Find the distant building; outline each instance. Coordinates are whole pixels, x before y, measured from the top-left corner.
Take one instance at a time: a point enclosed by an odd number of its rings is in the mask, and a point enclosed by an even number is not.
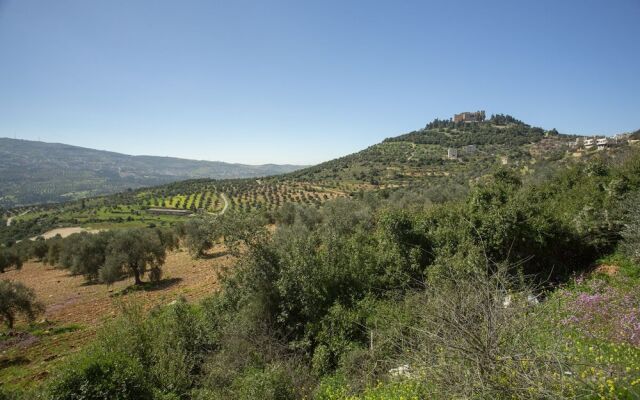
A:
[[[594,147],[595,143],[595,139],[591,138],[587,138],[589,139],[585,139],[583,142],[585,149],[589,149]]]
[[[609,141],[608,138],[604,137],[606,138],[598,138],[596,141],[596,143],[598,150],[604,150],[609,145]]]
[[[159,215],[166,215],[183,216],[187,216],[193,213],[189,210],[176,209],[164,208],[150,208],[146,211],[152,214]]]
[[[449,148],[447,152],[447,158],[450,159],[457,159],[458,155],[458,150],[455,148]]]
[[[467,154],[474,154],[477,150],[477,149],[476,145],[468,145],[464,147],[464,153]]]
[[[474,112],[463,112],[459,114],[455,114],[453,118],[453,122],[462,122],[466,123],[481,122],[485,120],[485,110]]]

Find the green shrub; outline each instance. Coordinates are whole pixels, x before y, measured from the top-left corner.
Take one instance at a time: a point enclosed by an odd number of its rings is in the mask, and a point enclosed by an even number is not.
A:
[[[293,387],[291,379],[282,366],[278,365],[273,365],[263,369],[250,369],[233,383],[236,400],[252,400],[256,399],[273,400],[290,400],[296,398],[295,391]]]
[[[627,203],[628,208],[625,226],[622,232],[622,250],[624,254],[637,264],[640,264],[640,195],[635,195]]]
[[[55,400],[136,400],[153,399],[152,392],[141,365],[132,357],[120,353],[97,351],[93,351],[84,354],[76,358],[63,369],[53,380],[48,389],[48,399]]]

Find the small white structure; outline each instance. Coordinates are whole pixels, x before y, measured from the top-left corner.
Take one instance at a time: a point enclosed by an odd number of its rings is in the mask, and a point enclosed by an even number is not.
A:
[[[457,159],[458,155],[458,150],[455,148],[448,148],[447,154],[447,158],[450,159]]]
[[[608,138],[604,137],[606,138],[598,138],[596,141],[597,146],[598,150],[604,150],[609,144]]]
[[[588,149],[593,148],[593,147],[595,143],[595,139],[591,138],[584,140],[584,145],[585,149]]]
[[[406,364],[390,369],[388,372],[390,376],[395,377],[409,377],[411,376],[410,367],[408,364]]]
[[[474,154],[477,150],[477,149],[476,145],[467,145],[466,147],[465,145],[464,152],[467,154]]]

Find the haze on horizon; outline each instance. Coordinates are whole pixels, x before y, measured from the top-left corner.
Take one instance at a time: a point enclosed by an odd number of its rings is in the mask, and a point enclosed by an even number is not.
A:
[[[312,164],[357,151],[388,137],[422,127],[433,118],[448,118],[455,112],[483,109],[489,113],[508,113],[528,123],[567,133],[608,135],[640,128],[638,66],[640,62],[640,1],[624,0],[608,3],[592,0],[517,2],[504,1],[404,2],[329,1],[320,3],[239,1],[235,2],[186,1],[90,2],[78,0],[0,0],[0,136],[54,142],[136,155],[141,154],[254,164],[274,163]]]

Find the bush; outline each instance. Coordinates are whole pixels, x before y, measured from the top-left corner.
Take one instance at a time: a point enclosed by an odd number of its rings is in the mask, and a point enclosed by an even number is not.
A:
[[[397,365],[409,364],[411,376],[418,376],[428,384],[433,398],[510,398],[529,399],[562,397],[563,389],[561,382],[568,360],[564,359],[560,340],[547,340],[549,326],[545,325],[545,306],[531,299],[532,290],[504,272],[507,267],[486,265],[484,270],[469,274],[457,274],[446,281],[439,282],[437,286],[428,286],[426,292],[416,295],[414,306],[419,319],[403,340],[405,352],[396,359]]]
[[[640,195],[638,195],[633,197],[627,202],[628,210],[626,221],[622,234],[622,238],[623,238],[621,247],[624,254],[636,263],[640,265]]]
[[[48,398],[52,400],[138,400],[153,399],[152,392],[144,373],[142,366],[132,357],[119,353],[112,352],[92,351],[77,357],[62,370],[53,380],[48,389]]]
[[[198,379],[204,360],[212,346],[210,331],[207,331],[203,314],[198,307],[194,307],[181,300],[169,306],[153,310],[149,316],[144,315],[141,308],[135,304],[122,308],[122,316],[109,324],[101,331],[95,344],[95,354],[111,355],[126,354],[140,366],[144,372],[145,382],[154,389],[154,394],[168,399],[175,395],[180,398],[190,391]]]
[[[233,385],[235,394],[234,398],[241,400],[252,400],[256,399],[273,400],[291,400],[296,398],[295,391],[290,377],[281,365],[271,365],[264,369],[250,369],[245,374],[235,381]]]

